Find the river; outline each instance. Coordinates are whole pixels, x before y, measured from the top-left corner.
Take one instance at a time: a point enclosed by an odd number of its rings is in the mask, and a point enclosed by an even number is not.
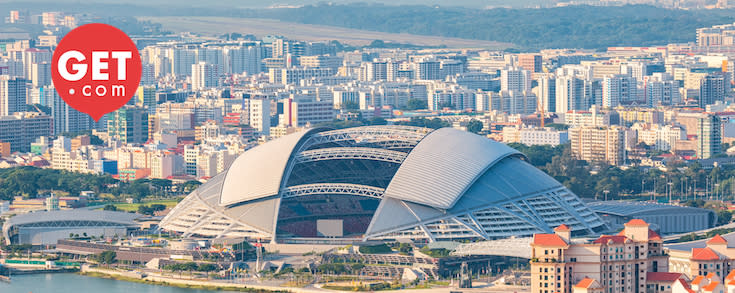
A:
[[[67,273],[62,274],[43,274],[21,275],[12,276],[12,280],[10,283],[0,282],[0,293],[94,293],[98,292],[105,293],[202,293],[211,291],[162,286],[121,281],[92,277],[82,276],[77,274]],[[219,292],[229,292],[227,291],[216,291]]]

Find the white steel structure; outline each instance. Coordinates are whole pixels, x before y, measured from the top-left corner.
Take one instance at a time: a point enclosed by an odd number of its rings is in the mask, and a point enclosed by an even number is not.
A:
[[[431,129],[400,126],[366,126],[337,130],[315,129],[288,135],[250,150],[241,155],[228,170],[211,179],[177,205],[159,224],[162,228],[189,236],[222,237],[243,237],[290,241],[390,240],[404,238],[413,240],[490,239],[531,236],[535,233],[551,233],[552,228],[566,223],[576,235],[596,234],[607,228],[602,220],[581,202],[579,198],[554,179],[527,163],[524,156],[516,150],[477,135],[451,128]],[[342,225],[339,238],[321,236],[318,220],[335,220]]]

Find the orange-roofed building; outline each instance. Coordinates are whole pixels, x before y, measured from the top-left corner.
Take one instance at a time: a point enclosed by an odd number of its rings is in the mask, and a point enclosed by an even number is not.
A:
[[[725,288],[724,287],[722,283],[717,281],[714,281],[705,286],[701,288],[701,292],[706,293],[723,293]]]
[[[566,225],[558,226],[552,234],[535,234],[532,241],[531,278],[531,293],[574,292],[598,292],[598,291],[581,291],[579,284],[585,284],[593,280],[599,285],[599,292],[611,293],[621,292],[626,293],[647,293],[647,273],[653,273],[653,279],[669,288],[682,274],[657,274],[661,272],[668,272],[668,256],[662,252],[662,239],[658,234],[651,230],[646,222],[641,220],[633,220],[625,224],[625,229],[617,235],[604,235],[593,241],[575,241],[571,239],[570,227]]]
[[[673,271],[684,273],[691,276],[715,274],[721,280],[727,280],[726,277],[733,279],[735,275],[730,275],[731,271],[735,264],[735,247],[729,247],[728,240],[718,234],[705,242],[706,246],[704,247],[691,248],[691,250],[678,250],[670,247],[669,252],[671,256],[670,264]],[[721,283],[727,284],[725,281]]]
[[[585,278],[573,286],[573,288],[572,292],[575,293],[603,293],[604,291],[600,283],[593,279],[589,278]]]

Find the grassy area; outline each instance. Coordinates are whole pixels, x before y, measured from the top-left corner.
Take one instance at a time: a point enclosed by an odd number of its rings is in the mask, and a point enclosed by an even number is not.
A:
[[[125,211],[137,211],[139,206],[143,205],[162,204],[170,208],[174,207],[178,203],[178,199],[172,199],[170,200],[162,200],[148,201],[137,203],[112,203],[112,205],[116,206],[118,210]],[[103,204],[100,208],[105,206]]]

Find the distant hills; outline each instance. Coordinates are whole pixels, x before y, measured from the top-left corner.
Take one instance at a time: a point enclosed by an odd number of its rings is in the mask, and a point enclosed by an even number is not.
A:
[[[697,28],[735,22],[735,10],[672,10],[642,5],[636,5],[613,7],[581,6],[535,9],[492,9],[436,8],[424,6],[384,6],[356,5],[318,5],[292,9],[248,10],[256,13],[247,17],[265,17],[294,22],[335,26],[394,33],[405,33],[497,41],[513,43],[523,50],[549,48],[604,48],[610,46],[645,46],[694,41]]]
[[[52,3],[22,2],[4,3],[0,0],[0,13],[12,8],[26,7],[30,9],[51,11],[82,12],[105,16],[214,16],[248,18],[266,18],[289,22],[331,26],[391,33],[403,33],[505,42],[515,44],[519,50],[534,50],[546,48],[582,48],[601,49],[611,46],[651,46],[694,41],[696,28],[735,22],[735,10],[673,10],[643,5],[633,5],[612,7],[592,6],[574,6],[533,9],[486,9],[417,5],[391,5],[358,3],[348,4],[328,4],[324,3],[291,8],[236,8],[254,2],[233,0],[213,1],[212,6],[202,7],[183,6],[188,0],[179,1],[167,0],[144,4],[142,0],[134,0],[133,4],[101,4],[69,5],[73,0],[60,0]],[[398,3],[418,0],[399,0]],[[227,7],[225,3],[233,3],[232,7]],[[463,0],[475,3],[475,0]]]

